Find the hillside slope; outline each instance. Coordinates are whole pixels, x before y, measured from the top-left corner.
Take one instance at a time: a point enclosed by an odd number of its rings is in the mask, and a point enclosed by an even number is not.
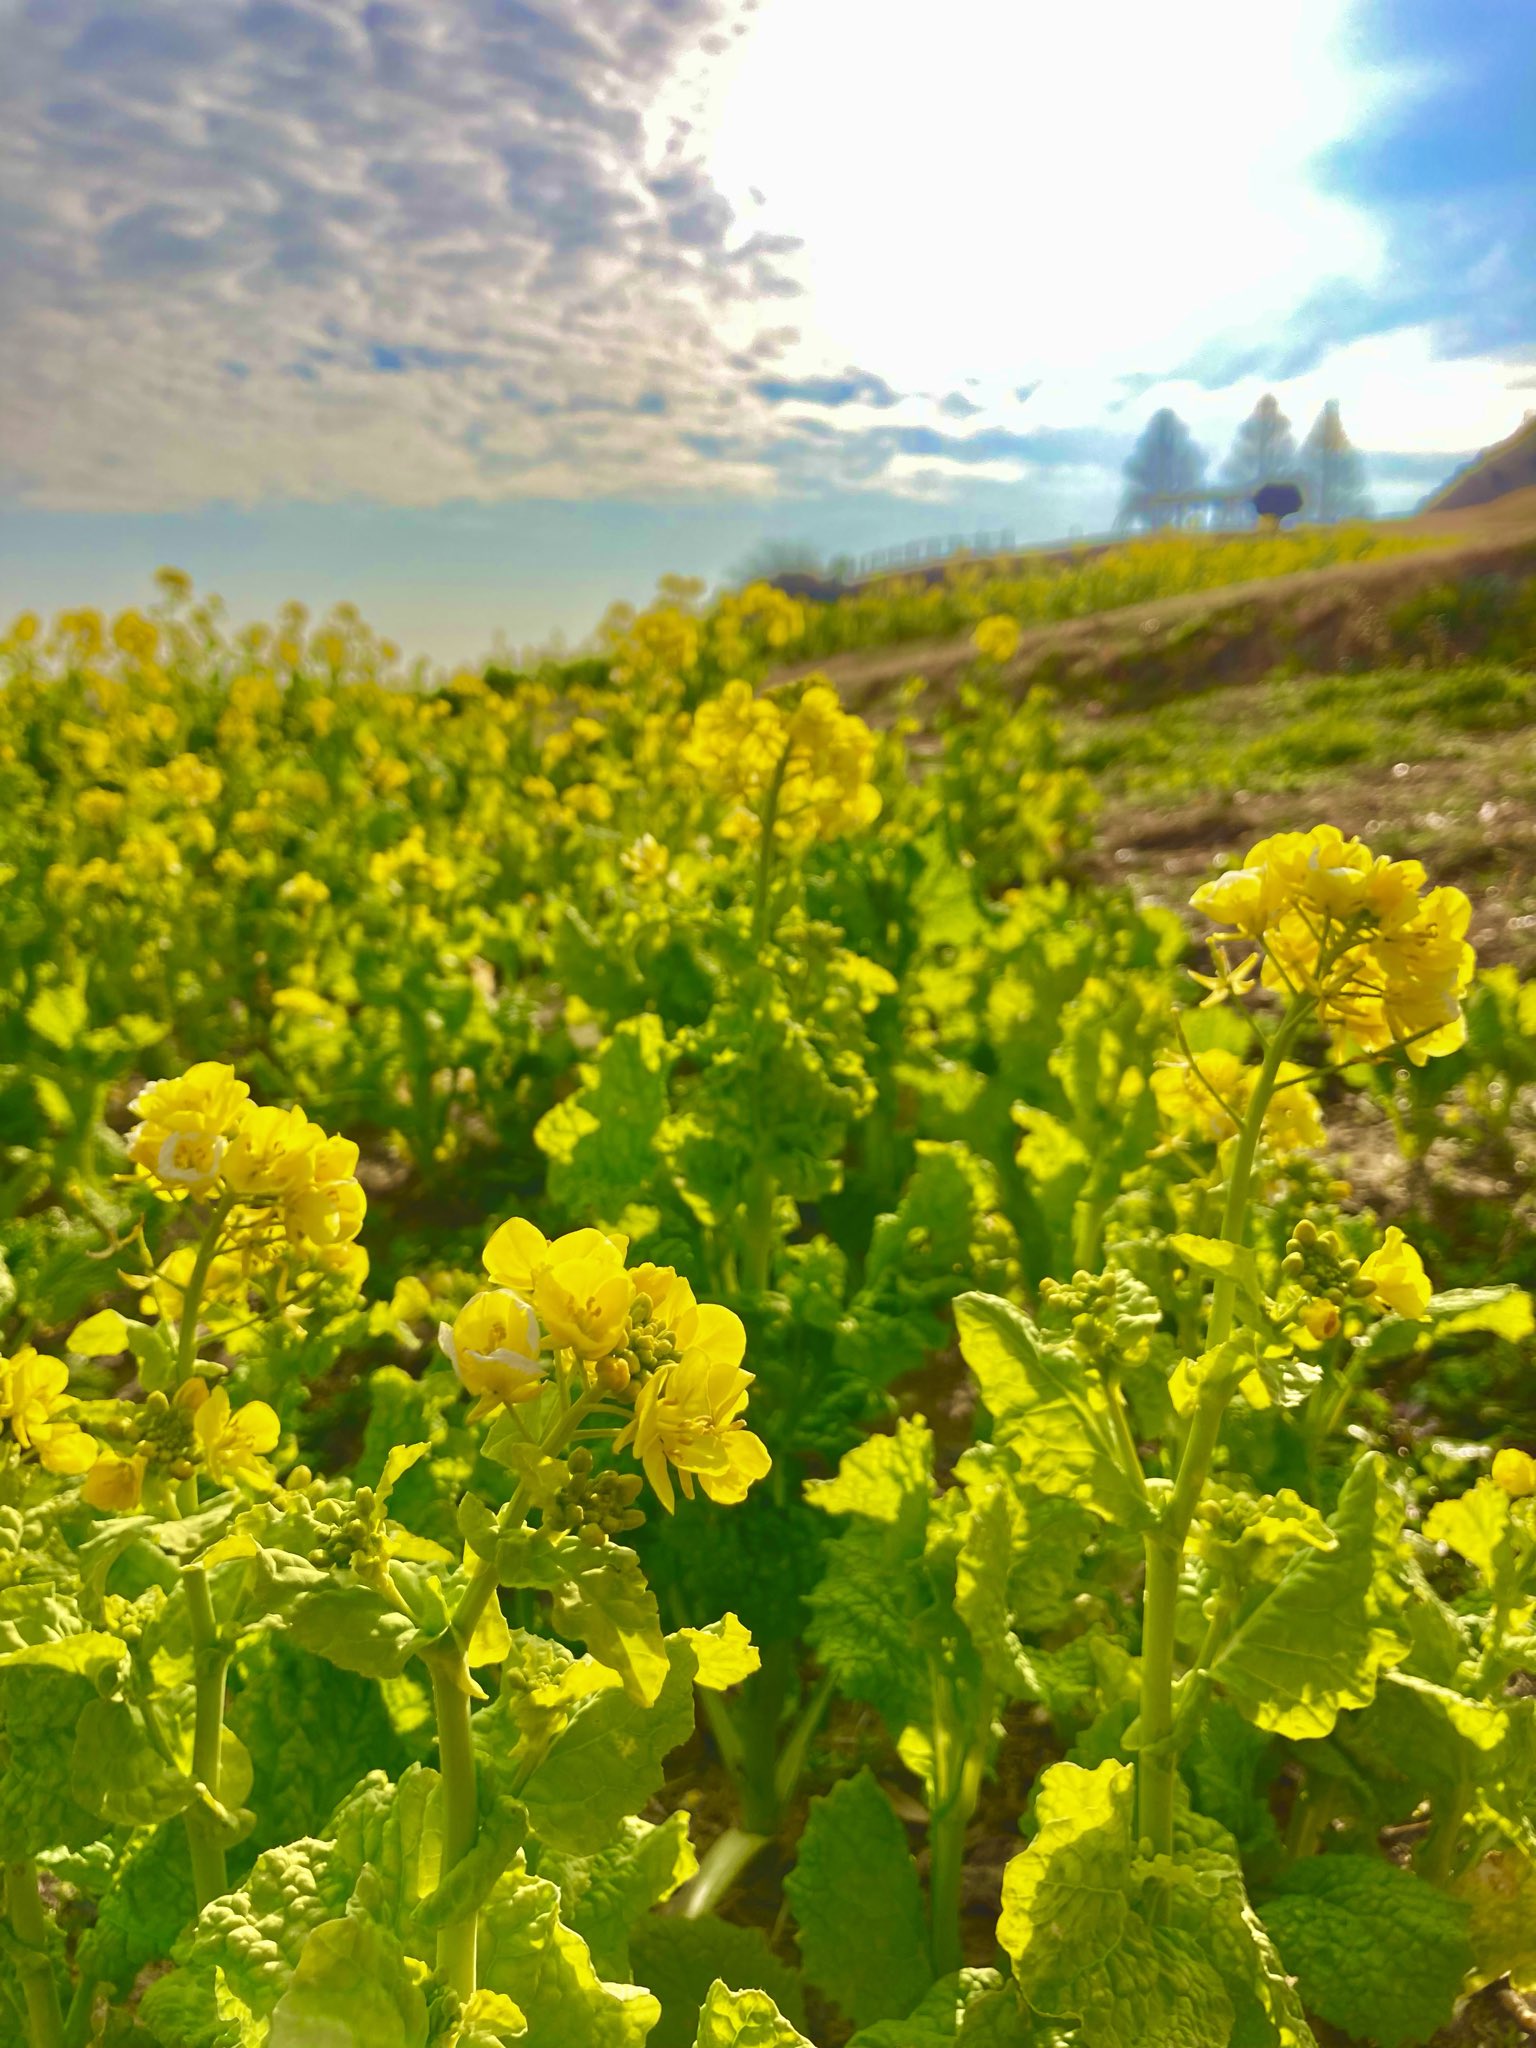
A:
[[[1445,584],[1510,584],[1536,575],[1536,487],[1469,510],[1428,514],[1383,524],[1431,543],[1417,551],[1196,592],[1026,629],[1015,656],[1001,671],[1002,682],[1021,691],[1036,681],[1056,684],[1068,700],[1075,694],[1141,701],[1193,689],[1259,680],[1280,665],[1321,673],[1448,651],[1397,644],[1389,614]],[[910,677],[922,676],[933,691],[944,692],[975,658],[969,636],[852,652],[818,664],[796,664],[772,675],[768,686],[793,680],[815,668],[832,679],[848,706],[878,721],[891,694]]]

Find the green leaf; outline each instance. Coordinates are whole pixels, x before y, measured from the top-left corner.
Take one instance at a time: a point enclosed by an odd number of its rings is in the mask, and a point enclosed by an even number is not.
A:
[[[20,1861],[53,1847],[81,1845],[99,1836],[102,1822],[75,1797],[75,1730],[82,1712],[99,1697],[86,1680],[70,1672],[42,1666],[22,1667],[0,1673],[0,1856],[1,1861]]]
[[[836,1477],[806,1483],[805,1498],[828,1514],[858,1514],[889,1525],[902,1519],[914,1499],[927,1503],[932,1487],[932,1435],[921,1419],[899,1418],[893,1434],[872,1436],[843,1455]]]
[[[692,2048],[704,2003],[717,1980],[735,1992],[757,1991],[766,1994],[785,2018],[798,2028],[806,2023],[799,1974],[774,1954],[762,1929],[734,1924],[713,1917],[649,1916],[635,1925],[632,1943],[634,1974],[661,2002],[661,2018],[646,2048]]]
[[[265,2029],[249,2018],[249,2011],[216,1972],[176,1969],[150,1983],[139,2002],[138,2013],[155,2048],[267,2048]],[[143,2036],[129,2035],[123,2048],[143,2048]],[[114,2047],[118,2037],[108,2033],[106,2043]]]
[[[197,1912],[186,1832],[181,1825],[172,1824],[135,1836],[125,1850],[99,1900],[96,1919],[82,1937],[76,1957],[80,1977],[92,1977],[125,1994],[146,1964],[164,1959]]]
[[[1075,1499],[1108,1521],[1133,1529],[1145,1526],[1149,1511],[1139,1487],[1117,1460],[1110,1407],[1104,1389],[1067,1347],[1048,1344],[1020,1310],[998,1297],[972,1293],[960,1296],[954,1304],[961,1351],[976,1378],[995,1427],[994,1441],[1014,1448],[1025,1476],[1043,1493]]]
[[[1425,1520],[1425,1536],[1432,1542],[1444,1542],[1475,1567],[1490,1590],[1510,1584],[1519,1564],[1512,1523],[1510,1497],[1486,1475],[1459,1497],[1436,1503]]]
[[[36,1034],[60,1051],[68,1051],[86,1029],[89,1013],[84,992],[73,983],[54,983],[40,990],[26,1010],[26,1022]]]
[[[1248,1866],[1278,1855],[1281,1838],[1266,1794],[1276,1771],[1277,1739],[1256,1728],[1225,1700],[1209,1700],[1197,1733],[1181,1759],[1181,1771],[1188,1782],[1197,1811],[1215,1820],[1233,1837]]]
[[[268,2017],[289,1986],[310,1933],[344,1912],[357,1872],[333,1842],[309,1838],[270,1849],[261,1854],[241,1887],[203,1907],[192,1936],[177,1953],[186,1971],[210,1975],[217,1968],[244,2003],[259,2017]]]
[[[1263,1924],[1248,1899],[1233,1839],[1219,1824],[1201,1815],[1183,1814],[1175,1826],[1176,1879],[1167,1898],[1169,1925],[1190,1937],[1199,1952],[1217,1972],[1233,2004],[1234,2016],[1229,2048],[1316,2048],[1302,2002]]]
[[[376,1679],[398,1677],[410,1659],[421,1634],[414,1622],[371,1588],[361,1584],[341,1585],[300,1558],[265,1550],[252,1562],[259,1568],[261,1592],[268,1610],[284,1614],[290,1641],[345,1670]]]
[[[395,1444],[389,1448],[375,1492],[380,1504],[387,1504],[395,1486],[401,1477],[431,1452],[433,1446],[425,1441],[406,1444]]]
[[[498,1551],[503,1583],[534,1587],[552,1592],[552,1621],[557,1632],[585,1643],[592,1656],[619,1673],[627,1694],[641,1706],[654,1702],[667,1678],[669,1663],[656,1602],[634,1552],[613,1542],[592,1549],[572,1533],[550,1539],[535,1532],[520,1532],[533,1538],[530,1543],[509,1545],[505,1537]]]
[[[1211,1279],[1227,1279],[1234,1283],[1240,1298],[1252,1308],[1261,1309],[1263,1304],[1255,1252],[1251,1247],[1235,1245],[1226,1240],[1185,1233],[1173,1233],[1167,1240],[1171,1249],[1192,1269]]]
[[[1341,1710],[1369,1704],[1380,1672],[1403,1659],[1408,1646],[1390,1624],[1399,1601],[1391,1577],[1401,1514],[1379,1454],[1367,1454],[1350,1471],[1329,1526],[1337,1541],[1332,1551],[1302,1550],[1235,1630],[1211,1667],[1213,1679],[1257,1727],[1295,1739],[1328,1736]]]
[[[1431,1295],[1427,1311],[1438,1336],[1485,1331],[1512,1343],[1522,1343],[1536,1331],[1536,1313],[1530,1293],[1520,1287],[1503,1286],[1449,1290]]]
[[[0,1652],[0,1670],[20,1668],[46,1668],[83,1677],[95,1688],[101,1680],[119,1669],[127,1655],[126,1647],[118,1637],[102,1632],[82,1631]]]
[[[128,1346],[128,1322],[118,1310],[104,1309],[77,1325],[66,1339],[67,1349],[73,1354],[83,1357],[115,1357],[124,1353]]]
[[[688,1814],[679,1810],[657,1826],[631,1816],[621,1822],[617,1838],[589,1857],[558,1857],[541,1850],[539,1871],[559,1884],[561,1920],[586,1941],[598,1976],[611,1981],[631,1978],[630,1934],[645,1914],[670,1896],[697,1871],[697,1860],[690,1841]],[[682,1920],[655,1924],[696,1925]]]
[[[395,1734],[377,1683],[296,1648],[284,1630],[264,1630],[242,1646],[235,1661],[227,1721],[251,1755],[254,1775],[255,1847],[320,1835],[337,1804],[370,1768],[378,1767],[397,1778],[411,1758]]]
[[[709,1690],[725,1690],[741,1683],[761,1668],[761,1656],[748,1631],[733,1612],[727,1612],[720,1620],[703,1628],[683,1628],[677,1632],[694,1652],[696,1660],[695,1683]]]
[[[1507,1843],[1491,1850],[1454,1881],[1453,1895],[1469,1907],[1468,1935],[1475,1955],[1475,1969],[1465,1988],[1469,1991],[1508,1975],[1514,1990],[1528,1995],[1536,1990],[1536,1858],[1525,1844]]]
[[[1379,1857],[1338,1854],[1308,1858],[1291,1868],[1261,1908],[1263,1920],[1308,2009],[1344,2032],[1394,2048],[1399,2042],[1423,2042],[1450,2020],[1454,2004],[1474,1960],[1467,1932],[1469,1909],[1411,1873]]]
[[[620,1687],[589,1692],[562,1708],[560,1730],[533,1750],[537,1761],[530,1766],[519,1719],[521,1685],[515,1668],[504,1672],[502,1696],[474,1717],[475,1740],[484,1771],[502,1777],[507,1796],[523,1803],[538,1841],[561,1856],[596,1856],[613,1841],[626,1818],[640,1811],[662,1786],[665,1757],[688,1740],[694,1728],[693,1683],[695,1660],[691,1647],[676,1637],[667,1644],[668,1677],[649,1705],[640,1705]]]
[[[392,1786],[381,1774],[372,1772],[332,1820],[339,1863],[358,1879],[356,1894],[371,1916],[408,1938],[418,1909],[439,1882],[442,1842],[440,1779],[435,1770],[413,1763]]]
[[[992,1969],[966,1969],[939,1980],[905,2019],[880,2022],[855,2034],[847,2048],[947,2048],[958,2041],[970,2048],[1059,2048],[1068,2048],[1067,2038],[1035,2028],[1025,2013],[1014,1986]]]
[[[897,1437],[873,1437],[849,1456],[860,1475],[849,1495],[870,1500],[878,1510],[874,1516],[851,1510],[847,1529],[827,1546],[825,1569],[808,1597],[813,1616],[807,1634],[845,1696],[874,1703],[894,1732],[930,1709],[922,1661],[914,1655],[914,1632],[930,1598],[924,1573],[931,1491],[927,1475],[928,1432],[915,1422],[899,1426]],[[889,1488],[870,1468],[883,1459],[900,1480]],[[883,1519],[893,1497],[901,1502],[896,1519]],[[826,1496],[807,1487],[808,1496],[824,1504]],[[917,1467],[912,1452],[920,1448],[923,1463]]]
[[[1042,2019],[1077,2022],[1083,2048],[1229,2048],[1237,2012],[1221,1978],[1193,1937],[1153,1916],[1142,1896],[1145,1880],[1136,1870],[1133,1767],[1106,1761],[1091,1772],[1070,1764],[1054,1764],[1042,1775],[1036,1808],[1038,1832],[1029,1847],[1005,1867],[998,1940],[1010,1957],[1023,1998]]]
[[[550,1198],[569,1216],[616,1217],[626,1204],[642,1197],[658,1174],[657,1135],[668,1112],[667,1074],[676,1056],[658,1016],[644,1012],[624,1019],[602,1045],[595,1061],[580,1068],[581,1088],[554,1106],[535,1126],[534,1141],[549,1159]]]
[[[473,1846],[418,1904],[410,1922],[412,1929],[431,1933],[477,1912],[522,1848],[527,1837],[527,1814],[520,1806],[482,1797],[478,1836]]]
[[[967,1507],[955,1567],[955,1606],[992,1680],[1007,1693],[1016,1694],[1026,1685],[1017,1630],[1042,1631],[1057,1627],[1070,1614],[1085,1553],[1099,1524],[1090,1511],[1071,1500],[1047,1496],[1025,1482],[1016,1459],[992,1446],[978,1445],[963,1454],[956,1468]]]
[[[482,1985],[512,1999],[528,2017],[527,2048],[642,2048],[659,2017],[660,2006],[650,1993],[635,1986],[603,1983],[596,1974],[585,1942],[559,1920],[559,1891],[555,1884],[516,1870],[504,1877],[481,1914],[479,1972]]]
[[[813,2048],[806,2038],[780,2014],[771,1996],[759,1990],[732,1991],[722,1982],[716,1982],[710,1989],[700,2016],[695,2048]]]
[[[506,2048],[506,2044],[521,2041],[527,2032],[527,2017],[513,2001],[499,1994],[478,1989],[463,2010],[447,2048]]]
[[[74,1789],[78,1798],[110,1823],[132,1826],[154,1825],[180,1814],[193,1800],[197,1791],[192,1776],[164,1757],[150,1739],[139,1711],[125,1702],[95,1699],[85,1707],[77,1725],[74,1758]]]
[[[397,1939],[360,1914],[323,1922],[309,1933],[289,1987],[272,2013],[268,2048],[426,2048],[429,2033],[426,2002]]]
[[[805,1973],[858,2026],[907,2014],[928,1988],[927,1933],[920,1885],[903,1826],[867,1767],[811,1803],[794,1870],[783,1885],[799,1928],[799,1945]]]

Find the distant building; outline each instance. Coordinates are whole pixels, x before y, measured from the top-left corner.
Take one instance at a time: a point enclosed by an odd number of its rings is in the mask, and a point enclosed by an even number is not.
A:
[[[1536,413],[1528,412],[1521,427],[1504,441],[1488,449],[1458,471],[1418,507],[1421,512],[1460,510],[1487,504],[1510,493],[1536,486]]]
[[[827,578],[806,571],[787,570],[766,579],[770,586],[793,598],[818,602],[831,602],[844,594],[845,586],[841,581]]]

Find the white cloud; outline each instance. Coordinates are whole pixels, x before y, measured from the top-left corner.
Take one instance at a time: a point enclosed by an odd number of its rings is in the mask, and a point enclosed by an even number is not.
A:
[[[942,22],[910,0],[874,14],[863,0],[181,0],[0,0],[1,377],[7,396],[0,493],[29,506],[137,511],[286,499],[432,505],[454,500],[615,499],[879,490],[929,499],[1009,486],[1070,519],[1113,499],[1122,443],[1159,404],[1175,404],[1217,455],[1263,385],[1163,374],[1212,342],[1234,363],[1336,277],[1368,291],[1383,255],[1371,220],[1313,187],[1311,160],[1405,89],[1401,77],[1353,71],[1343,38],[1356,0],[1296,0],[1277,12],[1213,1],[947,1]],[[1334,395],[1361,447],[1458,452],[1509,432],[1522,410],[1496,361],[1436,362],[1427,327],[1357,341],[1275,388],[1299,429]]]
[[[649,139],[640,111],[665,92],[679,53],[740,23],[734,0],[593,0],[562,18],[510,0],[145,0],[127,12],[105,0],[9,0],[0,118],[0,251],[9,272],[0,355],[8,405],[0,484],[25,501],[61,506],[176,507],[213,499],[374,497],[400,503],[536,493],[575,496],[695,487],[700,467],[681,435],[728,425],[740,376],[728,359],[786,320],[779,250],[742,232],[679,134]],[[766,474],[727,463],[714,486],[764,488]]]

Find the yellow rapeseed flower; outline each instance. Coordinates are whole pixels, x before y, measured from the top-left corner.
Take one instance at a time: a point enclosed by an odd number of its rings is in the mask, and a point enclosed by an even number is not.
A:
[[[1388,860],[1326,824],[1307,832],[1276,835],[1253,846],[1243,866],[1201,885],[1191,902],[1225,930],[1218,940],[1246,938],[1263,948],[1262,980],[1271,990],[1307,996],[1338,1046],[1370,1052],[1399,1044],[1415,1065],[1458,1048],[1466,1036],[1460,1000],[1470,983],[1475,959],[1466,938],[1471,906],[1462,891],[1443,887],[1422,894],[1426,876],[1420,862]]]
[[[10,1433],[23,1452],[32,1451],[46,1470],[56,1474],[71,1475],[87,1471],[96,1460],[98,1447],[94,1439],[62,1411],[68,1406],[68,1369],[61,1360],[39,1355],[31,1345],[22,1345],[12,1357],[0,1359],[0,1418],[9,1423]]]
[[[1214,1048],[1154,1070],[1150,1083],[1161,1114],[1173,1128],[1218,1144],[1234,1135],[1249,1106],[1259,1070],[1223,1048]],[[1273,1153],[1282,1156],[1320,1148],[1326,1139],[1320,1109],[1305,1082],[1305,1068],[1283,1061],[1277,1071],[1277,1087],[1264,1113],[1263,1134]]]
[[[1519,1448],[1506,1447],[1495,1453],[1491,1474],[1494,1482],[1512,1499],[1526,1498],[1536,1494],[1536,1457]]]
[[[153,1083],[137,1094],[130,1107],[141,1120],[129,1137],[129,1156],[164,1185],[191,1193],[206,1192],[218,1179],[225,1154],[249,1097],[249,1090],[228,1065],[211,1061],[196,1064],[180,1076]]]
[[[210,1390],[202,1378],[193,1377],[178,1389],[173,1400],[192,1414],[194,1435],[203,1455],[205,1470],[217,1485],[240,1481],[258,1490],[270,1491],[276,1479],[266,1457],[278,1444],[282,1429],[277,1414],[265,1401],[253,1400],[234,1410],[223,1386]]]
[[[141,1502],[144,1476],[148,1460],[142,1452],[125,1458],[104,1447],[86,1476],[81,1489],[81,1498],[92,1507],[114,1514],[128,1514],[137,1511]]]
[[[538,1278],[553,1263],[612,1253],[622,1265],[629,1243],[623,1236],[610,1236],[591,1228],[577,1229],[551,1242],[535,1225],[523,1218],[512,1218],[497,1228],[483,1251],[483,1265],[493,1282],[531,1301]]]
[[[533,1305],[540,1322],[556,1348],[568,1348],[589,1362],[604,1358],[618,1346],[624,1332],[634,1291],[632,1283],[623,1267],[622,1255],[601,1239],[600,1245],[576,1256],[555,1256],[538,1275],[533,1290]]]
[[[451,1325],[445,1321],[439,1324],[439,1344],[466,1390],[477,1398],[470,1419],[478,1419],[502,1405],[514,1405],[538,1395],[545,1361],[540,1358],[540,1327],[531,1306],[508,1288],[492,1288],[475,1293]]]
[[[1419,1254],[1397,1226],[1389,1226],[1382,1246],[1361,1262],[1360,1275],[1372,1284],[1374,1304],[1409,1320],[1423,1320],[1433,1291]]]
[[[1017,651],[1022,636],[1017,620],[1006,614],[992,614],[978,623],[972,634],[972,644],[977,654],[983,658],[999,664],[1006,663]]]
[[[685,1497],[692,1498],[695,1478],[709,1498],[724,1505],[742,1501],[751,1485],[769,1471],[772,1462],[764,1443],[746,1427],[743,1418],[753,1375],[741,1368],[746,1336],[739,1319],[726,1309],[706,1304],[697,1307],[692,1340],[679,1360],[665,1364],[637,1388],[634,1416],[615,1440],[615,1448],[631,1446],[662,1506],[671,1513],[676,1505],[669,1467],[676,1472]]]

